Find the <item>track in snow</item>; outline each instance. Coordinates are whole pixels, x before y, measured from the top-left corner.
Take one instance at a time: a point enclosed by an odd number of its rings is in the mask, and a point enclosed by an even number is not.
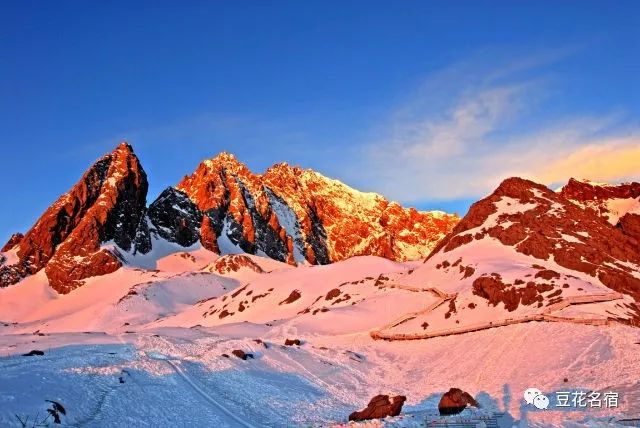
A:
[[[406,314],[390,323],[370,332],[370,336],[376,340],[380,339],[392,341],[397,340],[416,340],[467,333],[487,329],[504,326],[535,321],[565,322],[582,324],[609,325],[609,320],[597,319],[579,319],[560,317],[551,314],[574,304],[584,304],[610,301],[622,299],[623,295],[617,292],[605,294],[567,297],[560,302],[548,307],[540,314],[528,315],[524,316],[452,329],[447,329],[429,333],[389,333],[385,331],[411,318],[430,312],[445,302],[455,297],[455,295],[449,295],[436,289],[429,289],[429,291],[441,296],[439,300],[421,311]]]
[[[247,428],[258,428],[249,422],[238,417],[223,404],[217,400],[200,387],[176,364],[171,360],[159,354],[153,353],[148,353],[147,356],[152,359],[165,362],[185,381],[190,388],[203,398],[214,406],[230,419],[230,426],[239,426]]]

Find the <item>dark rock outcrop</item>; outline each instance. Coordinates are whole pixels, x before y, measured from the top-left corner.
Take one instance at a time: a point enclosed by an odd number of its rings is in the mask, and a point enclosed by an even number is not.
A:
[[[298,339],[285,339],[285,346],[292,346],[296,345],[297,346],[301,346],[302,342]]]
[[[291,304],[301,298],[301,294],[299,290],[293,290],[286,299],[280,302],[279,305],[287,304]]]
[[[640,252],[640,214],[628,213],[619,219],[617,226],[622,232],[624,234],[635,239],[638,243],[638,248]]]
[[[387,395],[377,395],[371,399],[366,408],[360,411],[353,412],[349,416],[349,421],[359,421],[383,418],[390,416],[397,416],[400,414],[403,405],[406,400],[406,396],[395,396],[391,398]]]
[[[613,207],[608,203],[613,200],[640,200],[640,183],[636,182],[626,183],[614,185],[593,183],[588,181],[572,179],[560,190],[560,195],[584,208],[592,210],[598,215],[606,219],[612,224],[616,224],[617,219],[627,214],[623,207]],[[631,206],[634,204],[623,204]]]
[[[254,357],[252,353],[247,353],[241,350],[233,350],[232,353],[235,356],[243,360],[248,360],[246,359],[251,358],[253,359]]]
[[[149,206],[148,215],[151,222],[156,229],[159,236],[170,242],[173,242],[186,247],[195,244],[200,238],[200,226],[202,222],[203,214],[187,195],[173,187],[169,187],[163,191],[153,203]]]
[[[215,253],[221,253],[217,242],[217,238],[218,232],[216,228],[209,215],[204,215],[202,221],[200,228],[200,240],[203,247]]]
[[[248,256],[243,254],[229,254],[221,257],[211,264],[204,268],[204,270],[224,275],[240,271],[242,269],[248,269],[258,273],[264,273],[264,270]]]
[[[492,306],[497,306],[500,302],[504,303],[505,309],[509,311],[514,311],[521,304],[526,306],[544,301],[542,293],[554,288],[552,286],[548,288],[530,281],[525,287],[516,287],[511,284],[504,284],[499,274],[494,273],[490,276],[481,276],[475,279],[473,283],[473,294],[474,294],[486,299]]]
[[[480,407],[479,406],[478,402],[468,393],[458,388],[452,388],[442,396],[438,405],[438,410],[441,415],[448,415],[457,414],[463,411],[468,406]]]

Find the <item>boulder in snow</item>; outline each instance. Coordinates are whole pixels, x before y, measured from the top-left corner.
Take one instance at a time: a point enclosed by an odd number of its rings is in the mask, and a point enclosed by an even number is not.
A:
[[[438,409],[441,415],[448,415],[457,414],[463,411],[468,405],[476,407],[479,407],[478,402],[468,393],[458,388],[452,388],[443,395],[438,405]]]
[[[388,416],[398,416],[400,413],[403,405],[406,400],[406,396],[396,396],[391,398],[387,395],[377,395],[371,399],[369,403],[365,409],[351,413],[349,416],[349,421],[359,421],[373,419],[384,418]]]

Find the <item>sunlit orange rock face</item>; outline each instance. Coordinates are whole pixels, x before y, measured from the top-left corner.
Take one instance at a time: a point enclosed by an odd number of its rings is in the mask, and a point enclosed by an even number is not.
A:
[[[134,241],[145,212],[147,185],[146,175],[132,149],[128,144],[122,143],[111,153],[101,158],[90,167],[76,185],[52,204],[18,243],[14,243],[19,260],[16,264],[0,267],[0,287],[17,282],[26,275],[33,274],[44,268],[52,288],[61,293],[67,293],[81,285],[84,278],[116,271],[122,264],[117,255],[101,247],[104,242],[113,241],[119,248],[129,251],[136,245]]]
[[[559,192],[565,198],[585,208],[594,210],[599,215],[607,219],[610,223],[615,225],[627,212],[640,209],[640,183],[636,182],[626,183],[615,185],[591,183],[592,182],[577,180],[572,178]]]
[[[624,234],[639,241],[638,247],[640,250],[640,183],[633,182],[614,185],[593,183],[586,181],[572,179],[560,190],[560,194],[574,203],[586,209],[592,210],[611,224],[615,226]]]
[[[44,269],[51,286],[60,293],[67,293],[82,285],[87,278],[112,272],[121,267],[128,254],[147,253],[163,239],[187,248],[198,243],[216,253],[246,252],[290,263],[325,264],[358,255],[376,255],[395,260],[408,260],[423,257],[459,221],[458,217],[440,212],[419,212],[413,209],[405,209],[375,194],[362,193],[312,171],[278,164],[261,175],[254,174],[232,155],[224,153],[201,163],[193,174],[184,178],[176,187],[168,187],[146,209],[147,177],[130,145],[123,143],[93,164],[72,189],[53,203],[25,235],[16,234],[5,244],[0,260],[0,288],[17,282]]]
[[[286,163],[276,164],[261,175],[254,174],[231,154],[223,153],[214,158],[201,163],[193,174],[184,178],[175,188],[188,196],[204,214],[217,236],[224,235],[248,253],[261,254],[286,262],[307,262],[313,264],[326,264],[359,255],[375,255],[401,261],[425,257],[435,245],[459,220],[458,216],[437,212],[420,212],[413,209],[406,209],[376,194],[359,192],[338,181],[327,178],[313,171],[290,166]]]
[[[640,265],[640,254],[637,239],[629,234],[624,234],[624,230],[609,223],[606,217],[601,216],[593,209],[582,207],[567,199],[562,192],[556,193],[544,186],[521,178],[510,178],[502,182],[491,195],[473,204],[466,216],[460,221],[451,234],[441,241],[433,253],[451,251],[456,248],[487,237],[495,239],[521,253],[543,260],[553,259],[560,266],[590,275],[609,288],[635,297],[640,301],[640,279],[636,277],[633,267]],[[499,213],[497,207],[499,203],[523,207],[511,213]],[[638,226],[630,219],[626,228],[633,231]],[[483,284],[477,284],[480,289]]]
[[[11,250],[17,246],[20,242],[23,239],[24,235],[20,233],[14,233],[0,250],[0,252],[6,252]]]

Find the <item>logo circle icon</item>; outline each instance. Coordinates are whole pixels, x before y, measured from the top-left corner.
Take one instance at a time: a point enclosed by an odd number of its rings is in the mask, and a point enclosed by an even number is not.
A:
[[[542,394],[538,394],[534,399],[533,402],[534,406],[538,409],[543,410],[547,409],[549,405],[549,398]]]
[[[542,393],[539,389],[535,388],[528,388],[524,393],[524,399],[527,404],[533,404],[534,402],[535,397],[539,395],[542,395]]]

